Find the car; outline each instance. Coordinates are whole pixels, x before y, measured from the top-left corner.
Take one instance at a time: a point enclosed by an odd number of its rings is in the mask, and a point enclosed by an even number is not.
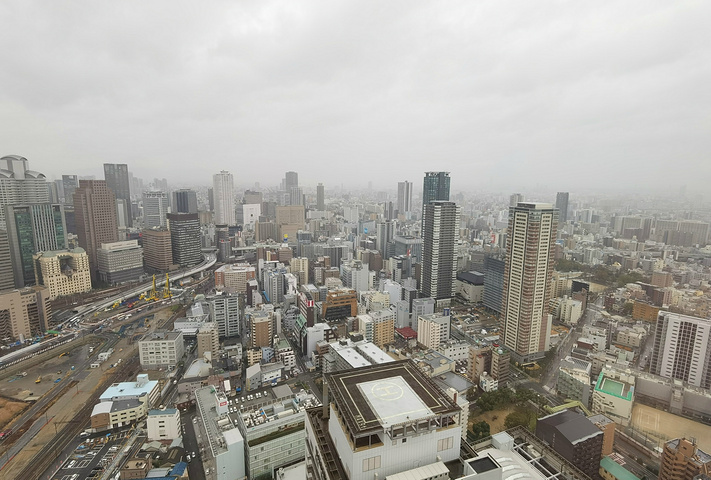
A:
[[[259,393],[257,393],[256,396],[257,399],[261,398],[261,394]]]
[[[188,454],[186,457],[187,462],[191,462],[191,455]]]
[[[266,396],[268,395],[266,389],[263,393],[264,397],[268,397]]]

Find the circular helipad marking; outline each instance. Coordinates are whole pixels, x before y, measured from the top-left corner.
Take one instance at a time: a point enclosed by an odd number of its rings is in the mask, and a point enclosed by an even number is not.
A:
[[[384,381],[386,382],[379,382],[375,384],[371,387],[371,393],[377,398],[386,401],[394,401],[399,399],[403,396],[404,392],[402,387],[392,382]]]

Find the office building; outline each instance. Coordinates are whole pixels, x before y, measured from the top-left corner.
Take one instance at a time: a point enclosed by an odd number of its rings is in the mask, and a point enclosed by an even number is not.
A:
[[[583,415],[571,410],[565,410],[537,419],[535,435],[549,445],[555,451],[585,473],[592,479],[599,479],[599,468],[602,452],[604,432]]]
[[[558,192],[556,196],[556,200],[555,207],[559,212],[559,222],[562,224],[567,222],[568,209],[569,201],[569,192]]]
[[[289,171],[285,173],[285,177],[282,182],[283,190],[288,193],[291,192],[291,188],[298,188],[299,186],[298,177],[298,173],[293,171]]]
[[[168,210],[168,201],[167,194],[162,191],[143,192],[143,206],[144,228],[161,228],[167,226],[166,217]]]
[[[139,354],[140,362],[142,367],[155,369],[169,367],[175,367],[181,360],[185,352],[183,333],[174,331],[158,331],[144,337],[144,339],[139,341]]]
[[[42,285],[48,288],[50,301],[58,297],[91,291],[92,286],[89,259],[84,249],[78,247],[74,249],[39,252],[33,256],[35,267],[36,285]]]
[[[398,182],[398,187],[397,206],[398,214],[402,215],[406,215],[412,211],[412,203],[413,183],[408,181]]]
[[[287,388],[288,395],[277,401],[266,405],[258,409],[241,411],[236,415],[238,427],[245,441],[246,473],[249,479],[264,480],[275,478],[275,472],[281,468],[302,461],[305,457],[305,408],[316,406],[318,402],[312,394],[299,394],[294,397]]]
[[[220,173],[213,175],[214,220],[216,224],[225,224],[229,226],[236,225],[236,219],[234,205],[234,196],[233,175],[227,171],[221,171]]]
[[[146,422],[147,434],[147,439],[149,442],[154,441],[160,441],[173,440],[182,436],[181,419],[179,410],[175,408],[164,408],[159,410],[149,410]]]
[[[290,272],[297,275],[299,281],[299,285],[305,285],[309,283],[309,262],[308,258],[304,257],[298,257],[290,259]]]
[[[523,194],[519,193],[515,193],[511,195],[510,196],[509,201],[509,205],[510,207],[514,207],[518,205],[518,203],[523,202],[525,201],[524,196]]]
[[[224,338],[234,337],[240,335],[240,315],[239,296],[234,294],[222,293],[207,297],[211,319],[217,325],[219,337]]]
[[[587,407],[590,405],[591,397],[591,363],[568,355],[565,359],[561,360],[559,367],[559,373],[556,388],[560,396],[567,399],[577,400]]]
[[[425,206],[434,201],[449,201],[450,197],[450,181],[449,172],[426,172],[424,178],[422,200],[424,210]]]
[[[164,272],[173,269],[173,260],[171,234],[169,230],[163,229],[142,230],[142,239],[145,267],[152,272]]]
[[[51,323],[52,313],[49,296],[49,289],[42,287],[28,287],[28,288],[0,291],[0,338],[23,341],[42,334],[47,331]]]
[[[460,209],[454,202],[433,200],[424,206],[423,227],[423,257],[421,290],[422,296],[433,298],[439,302],[450,300],[454,295],[454,285],[456,277],[456,243],[458,238]]]
[[[321,212],[325,211],[325,189],[323,184],[319,183],[317,186],[317,196],[316,209]]]
[[[711,320],[665,311],[659,311],[650,362],[650,373],[668,378],[682,380],[697,387],[706,388],[711,388]]]
[[[508,224],[507,255],[504,276],[503,311],[501,320],[504,345],[510,349],[514,359],[520,363],[528,362],[543,357],[549,346],[552,318],[548,312],[551,296],[551,281],[555,263],[554,252],[554,244],[557,236],[558,212],[550,204],[540,203],[520,203],[514,207],[510,207]]]
[[[237,207],[242,209],[242,224],[244,225],[245,229],[254,230],[256,223],[258,222],[261,215],[261,204],[243,204]]]
[[[202,459],[203,467],[214,472],[213,478],[217,480],[232,480],[246,478],[245,453],[246,443],[237,426],[237,421],[230,415],[227,397],[213,387],[205,387],[195,390],[195,398],[201,421],[196,424],[199,434],[204,436],[208,444]]]
[[[304,229],[305,215],[305,210],[303,205],[293,205],[289,206],[276,206],[276,223],[279,229],[279,238],[284,241],[291,239],[292,241],[296,240],[298,231]]]
[[[695,478],[699,475],[711,476],[711,455],[703,451],[697,447],[695,439],[679,438],[664,443],[658,480],[691,480]]]
[[[106,430],[121,427],[142,420],[147,416],[149,409],[157,403],[160,396],[159,381],[150,381],[147,374],[138,374],[135,382],[126,382],[114,383],[100,395],[99,402],[95,405],[91,415],[91,427],[96,430]]]
[[[391,221],[387,220],[388,221],[379,222],[377,223],[376,240],[376,247],[380,252],[383,258],[385,259],[389,258],[391,253],[388,249],[388,246],[391,241],[393,237],[394,231],[394,225]]]
[[[102,244],[97,253],[99,277],[102,282],[109,284],[117,284],[137,280],[144,274],[143,265],[143,250],[138,244],[138,240],[130,240],[128,241],[117,242],[106,244]]]
[[[420,263],[422,260],[422,254],[423,242],[422,238],[409,235],[396,235],[392,237],[393,248],[392,256],[401,256],[410,257],[414,263]]]
[[[197,196],[195,191],[190,189],[180,189],[173,192],[172,213],[181,213],[198,214]]]
[[[0,228],[0,291],[7,289],[15,288],[15,283],[13,273],[13,265],[12,267],[10,248],[6,229]]]
[[[221,266],[214,272],[215,278],[215,288],[223,290],[232,293],[246,293],[247,287],[247,283],[251,280],[256,278],[256,268],[248,264],[239,263],[237,264],[229,264]]]
[[[251,348],[271,347],[274,334],[274,321],[272,315],[263,311],[261,311],[250,316]]]
[[[358,314],[358,303],[357,294],[355,290],[344,288],[329,290],[325,299],[322,299],[321,314],[322,319],[328,321],[332,321],[355,316]]]
[[[129,172],[127,164],[112,164],[104,163],[104,175],[107,186],[115,195],[118,209],[120,209],[119,216],[123,216],[126,227],[132,227],[131,197],[130,192]]]
[[[31,204],[49,203],[49,195],[45,175],[29,169],[29,164],[27,159],[23,157],[15,155],[10,155],[0,158],[0,228],[4,228],[5,216],[5,205],[25,204]]]
[[[67,248],[67,234],[63,206],[44,203],[46,204],[20,205],[7,205],[5,209],[7,232],[15,288],[21,288],[35,283],[33,255],[37,252],[62,250]]]
[[[203,259],[201,250],[200,239],[200,227],[198,214],[182,213],[172,213],[167,215],[169,225],[173,263],[182,267],[192,266],[200,263]]]
[[[418,343],[426,348],[435,350],[445,343],[449,340],[450,334],[450,315],[430,314],[428,315],[422,315],[417,317],[417,339]]]
[[[77,175],[62,175],[62,190],[63,194],[64,204],[73,206],[73,196],[75,191],[79,186],[79,181]]]
[[[387,478],[416,467],[459,459],[462,429],[466,428],[460,407],[446,395],[442,395],[433,381],[422,373],[413,362],[408,360],[374,365],[324,375],[329,397],[322,408],[307,409],[306,414],[306,461],[309,478],[332,479],[369,480],[375,478]]]
[[[102,243],[112,243],[118,241],[118,232],[115,197],[112,191],[108,189],[106,181],[98,180],[79,180],[79,186],[74,193],[74,201],[75,221],[79,246],[85,250],[88,256],[92,279],[98,279],[98,270],[97,251]]]

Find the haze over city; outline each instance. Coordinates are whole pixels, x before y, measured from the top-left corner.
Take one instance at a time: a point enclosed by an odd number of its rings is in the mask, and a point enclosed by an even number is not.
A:
[[[711,72],[711,6],[706,2],[545,3],[541,2],[448,2],[446,8],[436,3],[388,2],[246,2],[56,3],[17,1],[0,5],[3,18],[0,87],[1,143],[4,152],[23,155],[51,179],[68,172],[101,178],[101,163],[128,163],[139,178],[167,177],[174,184],[209,184],[211,174],[224,168],[235,172],[236,185],[277,184],[283,170],[298,168],[304,184],[387,187],[406,172],[451,170],[454,190],[477,187],[510,190],[532,185],[555,189],[623,189],[643,191],[688,185],[689,191],[699,191],[711,174],[708,79]]]

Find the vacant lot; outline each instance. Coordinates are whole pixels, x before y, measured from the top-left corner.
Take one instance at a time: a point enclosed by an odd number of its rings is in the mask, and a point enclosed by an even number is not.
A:
[[[0,397],[0,431],[14,418],[27,408],[27,404],[23,402],[16,402]]]
[[[633,408],[632,421],[632,426],[636,429],[646,432],[652,436],[662,441],[682,437],[692,437],[696,438],[699,448],[707,452],[711,451],[711,426],[707,425],[644,405],[640,404],[635,404]]]
[[[517,408],[513,405],[504,409],[488,411],[470,419],[470,428],[472,423],[476,423],[482,421],[486,421],[490,426],[490,432],[492,435],[500,432],[506,430],[504,426],[504,422],[508,414],[513,412]]]

